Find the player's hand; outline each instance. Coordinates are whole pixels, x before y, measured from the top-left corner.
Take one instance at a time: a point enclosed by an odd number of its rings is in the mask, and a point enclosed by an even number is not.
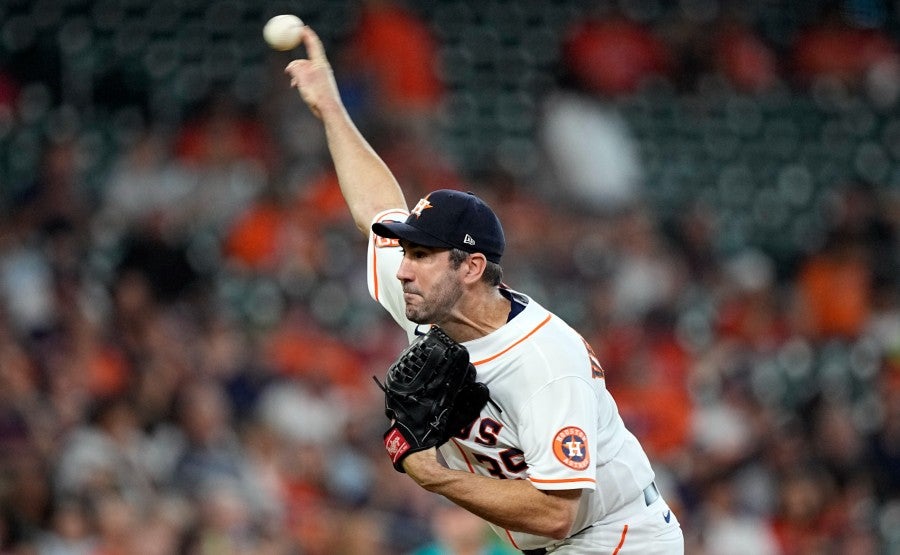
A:
[[[291,86],[297,88],[301,96],[315,116],[321,118],[324,111],[340,105],[340,97],[330,64],[325,54],[324,48],[318,35],[307,25],[303,31],[302,40],[308,55],[307,59],[297,59],[290,62],[284,70],[291,78]]]

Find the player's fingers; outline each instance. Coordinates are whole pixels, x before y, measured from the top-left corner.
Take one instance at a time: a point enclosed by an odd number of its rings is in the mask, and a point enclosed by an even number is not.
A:
[[[322,42],[316,33],[307,24],[302,35],[302,40],[306,48],[310,60],[314,62],[327,62],[327,60]]]

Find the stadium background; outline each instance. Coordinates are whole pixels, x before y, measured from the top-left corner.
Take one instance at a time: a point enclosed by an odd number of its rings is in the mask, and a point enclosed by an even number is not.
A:
[[[346,554],[410,553],[435,539],[436,530],[472,536],[463,518],[394,473],[383,454],[381,400],[370,379],[392,361],[404,341],[365,292],[364,246],[342,204],[320,129],[281,73],[292,54],[271,52],[260,37],[269,16],[295,12],[322,35],[349,110],[414,200],[436,186],[477,190],[498,210],[507,232],[506,280],[567,318],[595,346],[626,421],[648,448],[664,491],[686,529],[687,554],[900,553],[900,315],[897,272],[900,175],[900,3],[884,1],[465,1],[408,2],[196,0],[3,0],[0,14],[0,553],[251,553]]]

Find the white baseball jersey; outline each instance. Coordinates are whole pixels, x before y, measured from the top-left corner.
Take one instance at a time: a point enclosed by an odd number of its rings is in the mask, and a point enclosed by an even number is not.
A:
[[[489,387],[492,402],[486,405],[472,427],[438,448],[448,467],[501,479],[527,479],[540,490],[584,489],[572,533],[599,523],[628,518],[621,510],[636,499],[654,479],[653,469],[637,439],[625,428],[614,401],[606,389],[603,370],[586,341],[566,323],[528,297],[509,289],[502,292],[523,308],[502,327],[484,337],[464,343],[477,370],[477,379]],[[368,257],[368,283],[370,293],[406,331],[410,340],[429,329],[406,320],[402,286],[396,275],[403,254],[396,242],[370,234]],[[554,539],[515,532],[491,525],[498,534],[517,549],[533,549],[554,543]],[[380,213],[374,221],[405,220],[406,211],[396,210]]]

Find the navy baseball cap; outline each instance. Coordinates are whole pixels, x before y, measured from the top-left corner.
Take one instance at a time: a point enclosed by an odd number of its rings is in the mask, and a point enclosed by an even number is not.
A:
[[[493,210],[473,193],[446,189],[442,189],[433,192],[421,199],[404,222],[389,221],[372,224],[372,229],[375,234],[385,238],[405,240],[418,245],[441,248],[455,248],[471,253],[480,252],[490,261],[498,264],[505,248],[505,237],[499,220]]]

